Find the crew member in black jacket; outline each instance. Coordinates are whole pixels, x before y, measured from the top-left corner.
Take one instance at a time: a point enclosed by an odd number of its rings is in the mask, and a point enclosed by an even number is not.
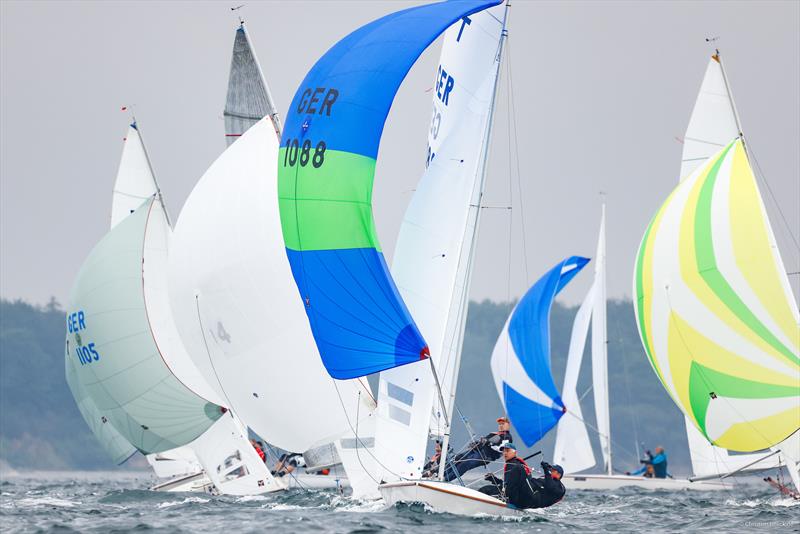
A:
[[[500,458],[499,446],[503,443],[513,441],[510,429],[510,422],[507,417],[502,416],[497,419],[498,431],[490,433],[469,445],[465,451],[456,455],[448,464],[444,476],[445,481],[450,481],[470,470],[480,467]]]
[[[551,466],[545,462],[541,463],[544,474],[543,478],[532,478],[530,469],[523,459],[517,457],[515,445],[507,443],[501,447],[505,460],[504,477],[503,481],[491,474],[484,477],[493,484],[482,487],[480,491],[489,495],[502,497],[504,494],[506,502],[517,508],[541,508],[548,507],[560,501],[565,493],[565,489],[560,480],[564,470],[559,466]]]

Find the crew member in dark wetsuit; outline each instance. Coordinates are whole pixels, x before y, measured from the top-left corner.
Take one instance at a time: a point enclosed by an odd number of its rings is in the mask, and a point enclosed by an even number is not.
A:
[[[298,467],[305,466],[305,462],[302,454],[298,453],[285,453],[280,456],[278,461],[271,473],[275,476],[280,477],[293,472]]]
[[[498,448],[504,443],[513,441],[510,431],[510,421],[504,416],[497,418],[498,431],[490,433],[471,444],[469,448],[465,451],[456,455],[452,462],[448,462],[444,478],[446,481],[450,481],[472,469],[486,465],[492,461],[499,459],[502,455]],[[457,474],[453,469],[454,464]]]
[[[541,463],[545,476],[541,478],[531,478],[531,471],[523,459],[517,457],[515,448],[513,444],[506,444],[501,447],[506,461],[503,481],[491,474],[484,477],[493,483],[479,489],[483,493],[497,497],[505,497],[506,502],[510,505],[517,508],[542,508],[550,506],[560,501],[565,493],[565,489],[560,480],[564,470],[559,466],[551,466],[545,462]]]

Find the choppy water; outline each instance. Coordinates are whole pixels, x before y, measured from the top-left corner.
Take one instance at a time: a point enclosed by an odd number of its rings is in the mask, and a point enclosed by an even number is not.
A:
[[[378,502],[356,502],[331,490],[310,491],[298,490],[265,496],[237,498],[190,494],[158,493],[145,490],[152,481],[149,475],[124,473],[39,473],[30,475],[4,476],[0,485],[0,530],[7,532],[225,532],[229,534],[244,532],[287,532],[376,533],[413,532],[417,533],[484,532],[501,533],[571,531],[597,532],[604,531],[636,532],[651,531],[759,531],[766,532],[800,530],[800,503],[778,497],[765,485],[742,486],[734,492],[694,493],[644,492],[629,488],[612,494],[583,491],[569,492],[563,502],[549,509],[530,512],[528,516],[516,519],[468,518],[430,512],[421,506],[406,506],[388,509]]]

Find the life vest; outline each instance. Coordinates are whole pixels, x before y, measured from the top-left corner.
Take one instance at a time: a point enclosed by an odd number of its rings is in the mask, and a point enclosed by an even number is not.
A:
[[[504,471],[505,473],[508,469],[509,465],[510,462],[514,462],[515,461],[521,463],[524,468],[527,476],[531,476],[531,469],[523,459],[515,456],[515,457],[508,461],[506,463]]]

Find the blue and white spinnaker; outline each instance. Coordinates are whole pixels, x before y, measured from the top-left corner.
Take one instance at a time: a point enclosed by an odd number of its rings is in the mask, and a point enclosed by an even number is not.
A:
[[[526,446],[530,446],[544,436],[566,412],[566,408],[554,383],[550,363],[550,310],[555,297],[590,260],[583,257],[573,256],[559,263],[534,284],[515,307],[497,341],[491,359],[491,368],[500,399],[514,427]]]

